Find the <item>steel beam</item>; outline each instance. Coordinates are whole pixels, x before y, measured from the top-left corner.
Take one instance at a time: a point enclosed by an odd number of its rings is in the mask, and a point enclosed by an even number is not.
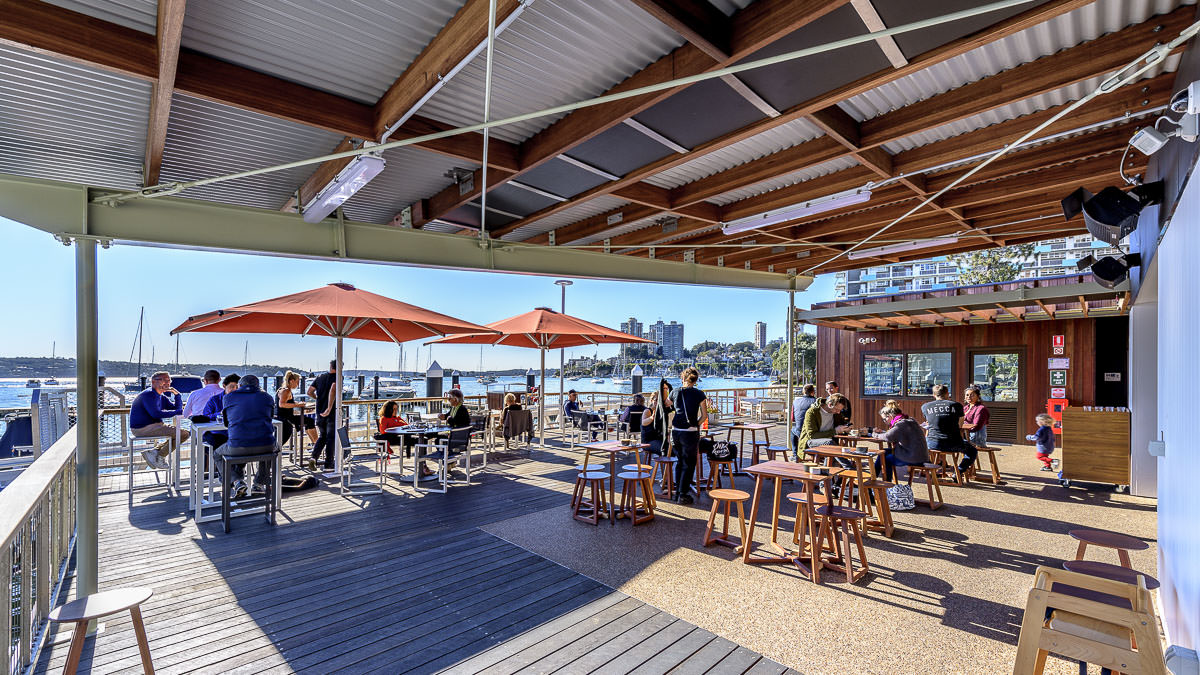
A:
[[[615,280],[734,287],[780,291],[803,290],[813,281],[810,277],[634,257],[571,249],[467,237],[330,218],[310,225],[296,214],[177,198],[139,199],[112,208],[88,201],[86,227],[80,222],[77,205],[97,192],[88,186],[0,174],[0,215],[66,239],[82,237],[107,242],[301,258]]]

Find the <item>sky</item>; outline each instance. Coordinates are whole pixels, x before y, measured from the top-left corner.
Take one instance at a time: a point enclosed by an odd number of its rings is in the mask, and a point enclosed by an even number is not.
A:
[[[159,362],[174,360],[174,340],[169,331],[192,315],[316,288],[327,283],[341,282],[482,325],[543,306],[558,310],[562,297],[553,277],[321,261],[133,246],[98,249],[99,353],[102,360],[130,359],[141,307],[145,307],[144,359],[149,362],[152,348]],[[660,319],[685,323],[684,344],[689,347],[705,340],[732,342],[752,340],[755,321],[766,321],[768,340],[783,336],[788,301],[785,292],[575,279],[566,294],[566,313],[616,329],[632,315],[647,324]],[[0,245],[4,250],[7,328],[0,332],[0,356],[75,356],[74,250],[42,232],[0,217]],[[180,360],[185,363],[241,363],[247,342],[249,362],[322,370],[333,352],[333,340],[319,337],[219,334],[183,334],[180,339]],[[350,340],[345,343],[345,365],[361,369],[395,370],[400,352],[392,343]],[[484,369],[530,368],[538,365],[537,351],[511,347],[483,347]],[[479,346],[436,345],[431,356],[449,369],[477,369],[480,361]],[[798,308],[833,299],[833,274],[820,276],[808,290],[795,296]],[[567,356],[616,355],[618,346],[568,348]],[[412,369],[416,342],[405,343],[405,369]],[[429,347],[420,347],[420,370],[428,365]],[[548,355],[548,367],[558,359]]]

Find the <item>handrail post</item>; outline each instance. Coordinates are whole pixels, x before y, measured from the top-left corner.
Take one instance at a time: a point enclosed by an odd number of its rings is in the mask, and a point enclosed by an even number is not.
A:
[[[76,522],[77,534],[76,546],[77,596],[82,597],[96,593],[98,589],[98,484],[99,438],[98,397],[89,393],[98,384],[96,241],[91,239],[75,239],[76,263],[77,400]]]

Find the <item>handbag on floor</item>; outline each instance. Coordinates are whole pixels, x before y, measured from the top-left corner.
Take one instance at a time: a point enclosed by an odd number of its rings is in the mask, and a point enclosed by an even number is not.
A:
[[[903,511],[915,509],[915,498],[911,486],[907,485],[895,485],[887,489],[887,498],[890,511]]]

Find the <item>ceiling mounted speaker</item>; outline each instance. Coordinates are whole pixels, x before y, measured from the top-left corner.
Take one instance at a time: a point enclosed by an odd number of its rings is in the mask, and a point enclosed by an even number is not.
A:
[[[1127,192],[1112,186],[1106,187],[1099,193],[1094,195],[1084,188],[1079,188],[1061,201],[1065,218],[1069,220],[1082,212],[1087,229],[1093,237],[1114,246],[1136,229],[1138,217],[1145,206],[1160,203],[1163,197],[1164,187],[1162,180],[1151,183],[1136,186]]]

